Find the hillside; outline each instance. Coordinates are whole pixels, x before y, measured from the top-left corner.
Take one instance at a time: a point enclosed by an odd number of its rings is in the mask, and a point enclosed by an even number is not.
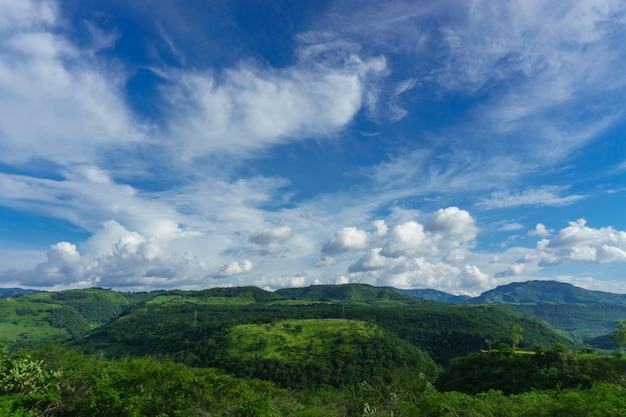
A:
[[[241,303],[241,293],[233,292],[233,297],[216,303],[210,292],[179,292],[160,295],[132,308],[118,319],[93,331],[75,343],[92,352],[102,352],[113,357],[127,354],[146,355],[163,354],[192,365],[207,366],[219,366],[228,334],[235,325],[271,325],[284,320],[339,319],[356,320],[374,324],[417,347],[425,350],[438,364],[444,364],[452,358],[485,348],[485,339],[509,343],[512,325],[520,323],[525,329],[524,341],[528,347],[538,346],[549,347],[558,342],[574,347],[577,343],[538,320],[504,305],[477,306],[413,301],[409,305],[384,299],[384,306],[358,301],[353,302],[311,301],[311,289],[297,289],[297,291],[279,291],[277,295],[286,293],[292,298],[257,302]],[[353,285],[340,287],[320,286],[312,289],[321,300],[333,299],[336,290],[358,295],[357,300],[370,300],[362,295],[371,291],[375,287]],[[384,289],[383,294],[395,294],[390,290]]]
[[[588,290],[566,283],[554,281],[538,281],[516,282],[501,286],[485,292],[479,296],[469,299],[466,303],[482,304],[503,302],[508,303],[532,303],[541,302],[564,303],[587,304],[598,303],[622,305],[626,305],[626,295],[606,292]]]
[[[0,369],[27,363],[61,372],[41,374],[46,388],[59,391],[45,400],[26,389],[20,396],[0,396],[0,410],[10,410],[9,415],[30,415],[22,412],[24,406],[49,410],[61,403],[86,415],[142,415],[195,415],[201,410],[207,415],[334,415],[338,416],[389,415],[405,416],[464,415],[584,415],[592,415],[587,405],[610,404],[599,413],[621,409],[624,391],[620,384],[626,358],[582,351],[583,345],[529,313],[578,319],[599,314],[601,304],[572,304],[551,302],[468,304],[435,302],[360,283],[337,286],[317,286],[271,292],[254,287],[215,288],[199,291],[172,290],[133,294],[97,289],[31,294],[0,300],[0,335],[11,324],[14,338],[27,345],[49,339],[71,340],[62,346],[52,344],[10,355],[0,342]],[[511,349],[514,325],[522,327],[519,350]],[[621,305],[605,304],[604,310],[620,312]],[[575,315],[582,307],[589,309],[587,314]],[[559,322],[565,328],[573,323]]]
[[[555,328],[566,332],[574,338],[580,341],[585,341],[611,333],[615,330],[615,321],[626,320],[626,295],[587,290],[570,284],[553,281],[529,281],[507,284],[486,292],[479,296],[465,301],[473,304],[506,303],[521,311],[527,312],[548,323]]]
[[[288,288],[276,290],[274,293],[288,299],[324,302],[339,302],[362,303],[372,305],[387,305],[391,306],[408,305],[413,305],[421,303],[416,298],[409,295],[401,294],[388,287],[376,287],[365,284],[344,284],[342,285],[315,285],[307,287],[297,288]]]
[[[601,303],[589,304],[551,303],[540,302],[529,304],[518,304],[513,307],[529,313],[545,321],[555,328],[566,332],[576,339],[584,341],[600,336],[607,335],[615,331],[615,322],[618,321],[626,320],[626,306],[622,305]]]
[[[279,386],[304,387],[328,385],[338,387],[363,381],[378,382],[391,379],[398,369],[417,374],[437,375],[438,369],[434,362],[424,351],[391,333],[371,323],[361,321],[341,319],[289,319],[267,324],[240,324],[230,328],[225,338],[219,366],[240,377],[251,377],[275,381]]]
[[[445,292],[432,289],[404,289],[392,288],[392,290],[402,294],[408,295],[413,297],[418,298],[440,302],[447,303],[463,303],[470,299],[470,296],[461,295],[459,296],[451,294]]]
[[[90,289],[70,290],[54,292],[42,292],[20,293],[19,297],[0,299],[0,340],[19,345],[30,345],[51,339],[65,340],[85,334],[91,329],[98,327],[118,317],[125,309],[150,297],[149,293],[140,294],[124,293],[96,288]]]
[[[35,290],[18,288],[0,288],[0,299],[5,298],[13,298],[18,297],[24,294],[26,294],[40,292],[39,290]]]

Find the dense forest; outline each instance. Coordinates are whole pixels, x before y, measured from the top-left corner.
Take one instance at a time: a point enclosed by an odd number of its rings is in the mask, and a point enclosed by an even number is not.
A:
[[[513,304],[444,303],[414,297],[391,289],[359,285],[309,287],[271,292],[252,287],[218,288],[201,291],[160,291],[132,294],[100,289],[15,294],[0,301],[0,416],[486,416],[626,416],[626,360],[621,351],[626,345],[626,326],[613,327],[611,350],[597,350]]]

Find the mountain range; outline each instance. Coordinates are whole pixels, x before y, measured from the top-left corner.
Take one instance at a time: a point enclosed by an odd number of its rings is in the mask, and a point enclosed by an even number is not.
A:
[[[325,285],[280,289],[272,292],[253,287],[216,288],[199,291],[163,290],[146,293],[125,293],[98,288],[52,292],[40,292],[13,288],[0,290],[0,333],[3,339],[32,344],[49,338],[66,339],[81,337],[100,350],[106,350],[111,330],[143,317],[136,325],[136,334],[141,334],[140,328],[150,321],[142,316],[146,310],[161,317],[166,310],[172,317],[177,317],[181,310],[198,312],[207,311],[218,314],[221,308],[233,308],[230,314],[245,314],[240,311],[274,309],[274,314],[317,316],[327,314],[336,318],[356,317],[382,323],[402,337],[402,331],[391,320],[402,322],[415,313],[415,320],[439,321],[433,332],[435,342],[421,342],[423,348],[437,356],[437,346],[446,331],[449,336],[447,354],[463,354],[455,345],[463,338],[462,334],[470,335],[472,349],[479,348],[486,338],[505,339],[509,327],[521,317],[532,317],[571,338],[569,344],[585,343],[590,346],[611,349],[612,345],[606,336],[615,330],[615,322],[626,320],[626,295],[587,290],[565,283],[553,281],[529,281],[504,285],[488,291],[477,297],[458,296],[430,289],[407,290],[363,284]],[[163,331],[176,333],[177,324],[174,319],[166,328],[160,323]],[[536,335],[527,335],[527,342],[534,340],[538,343],[546,339]],[[526,326],[539,332],[550,333],[528,322]],[[459,331],[458,340],[453,343],[451,334]],[[297,314],[285,307],[300,306]],[[495,320],[489,315],[495,315],[502,323],[487,323]],[[124,338],[135,338],[123,330]],[[95,343],[105,335],[103,344]],[[316,312],[303,313],[306,308]],[[145,334],[153,334],[151,329]]]

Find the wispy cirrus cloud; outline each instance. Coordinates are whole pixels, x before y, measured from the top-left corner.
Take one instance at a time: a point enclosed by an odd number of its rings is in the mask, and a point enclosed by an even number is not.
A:
[[[510,208],[524,206],[567,206],[587,197],[575,194],[565,196],[561,196],[562,192],[568,189],[568,187],[554,186],[544,186],[540,187],[530,187],[519,193],[512,193],[505,191],[494,192],[476,205],[488,209],[495,209]]]

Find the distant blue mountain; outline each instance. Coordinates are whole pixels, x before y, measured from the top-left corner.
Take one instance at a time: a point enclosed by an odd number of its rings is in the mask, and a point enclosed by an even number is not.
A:
[[[0,288],[0,298],[14,298],[24,294],[32,293],[41,292],[40,290],[25,289],[19,288]]]
[[[519,282],[503,285],[491,290],[485,292],[479,296],[467,300],[468,303],[482,304],[491,303],[521,303],[525,304],[542,302],[559,303],[590,304],[603,303],[607,304],[626,305],[626,295],[599,291],[588,290],[566,283],[554,281],[548,281],[534,280],[536,281]]]
[[[467,296],[458,296],[450,294],[445,292],[432,289],[401,289],[390,287],[393,290],[399,293],[407,295],[418,298],[435,301],[447,303],[463,303],[467,301],[471,297]]]

